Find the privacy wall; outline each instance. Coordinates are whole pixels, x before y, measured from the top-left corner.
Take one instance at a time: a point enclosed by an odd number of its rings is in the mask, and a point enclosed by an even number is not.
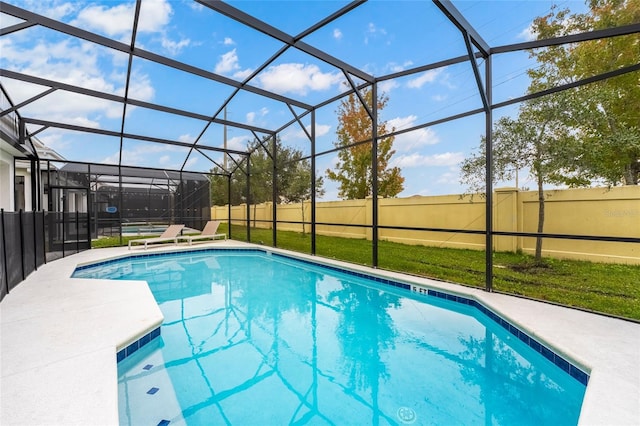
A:
[[[543,233],[558,234],[559,238],[544,238],[543,256],[605,262],[640,264],[640,247],[634,243],[568,239],[560,238],[560,235],[640,238],[640,186],[626,186],[625,187],[551,190],[544,192],[545,214]],[[379,239],[406,244],[484,250],[484,234],[398,230],[384,227],[402,226],[441,229],[452,228],[473,231],[484,231],[485,217],[485,199],[479,196],[446,195],[379,199]],[[316,212],[317,225],[317,234],[371,240],[372,211],[370,198],[365,200],[318,202]],[[519,191],[514,188],[503,188],[495,190],[493,211],[494,229],[498,232],[537,232],[539,212],[538,192],[534,191]],[[310,232],[310,203],[277,205],[278,230]],[[535,237],[494,236],[494,251],[523,252],[533,254],[535,249]],[[273,210],[271,202],[250,207],[251,227],[272,228]],[[247,209],[245,204],[231,207],[232,224],[246,225]],[[228,220],[228,206],[212,207],[211,219]],[[330,226],[330,223],[354,225]]]

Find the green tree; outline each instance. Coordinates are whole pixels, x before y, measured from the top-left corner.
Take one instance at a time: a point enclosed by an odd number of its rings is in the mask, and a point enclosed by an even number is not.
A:
[[[584,177],[611,185],[637,185],[640,179],[640,90],[637,71],[582,86],[571,91],[566,103],[563,117],[567,126],[571,127],[581,143],[581,152],[576,158],[576,167],[580,168]],[[578,80],[640,63],[640,33],[628,35],[540,49],[532,54],[540,66],[537,70],[531,72],[546,89],[560,83]],[[551,13],[534,21],[533,28],[539,39],[632,24],[640,22],[640,0],[589,0],[589,13],[569,15],[569,11],[552,9]],[[548,78],[553,74],[557,78]]]
[[[373,180],[371,143],[353,144],[372,139],[372,121],[366,109],[353,93],[346,98],[342,100],[337,112],[338,116],[337,141],[333,143],[337,148],[350,146],[338,152],[338,162],[336,170],[326,169],[327,177],[339,183],[339,197],[343,199],[363,199],[372,194],[372,184]],[[379,138],[378,145],[377,171],[378,177],[378,195],[385,197],[394,197],[403,190],[404,179],[398,167],[389,167],[389,161],[395,152],[392,148],[394,137]],[[365,89],[362,95],[369,107],[373,106],[371,89]],[[387,103],[388,98],[383,95],[377,98],[377,110],[381,111]],[[389,133],[385,121],[378,125],[377,131],[380,136]]]
[[[238,170],[231,176],[231,197],[228,201],[228,175],[223,169],[215,165],[210,171],[210,179],[211,183],[210,188],[212,205],[224,205],[228,203],[232,205],[238,205],[246,201],[246,177],[242,170]]]
[[[311,167],[309,159],[302,159],[303,155],[302,151],[289,147],[283,146],[281,141],[278,137],[276,144],[277,181],[277,190],[278,198],[275,203],[297,203],[310,198],[311,194]],[[257,204],[273,200],[273,162],[271,157],[272,143],[270,139],[264,139],[263,145],[257,142],[249,143],[248,148],[250,154],[251,194],[251,203]],[[242,163],[240,168],[233,173],[231,183],[231,197],[230,204],[235,205],[247,202],[246,195],[247,178],[246,173],[246,164]],[[211,171],[211,173],[223,174],[219,176],[211,175],[212,205],[227,205],[228,178],[217,165]],[[322,176],[316,178],[316,195],[321,197],[324,193],[324,184]],[[265,146],[269,151],[265,150]]]
[[[538,219],[537,232],[542,233],[544,229],[545,213],[545,184],[560,184],[572,186],[588,185],[589,181],[581,178],[574,165],[574,159],[577,151],[576,140],[571,131],[558,116],[560,94],[526,102],[521,105],[517,118],[503,117],[496,122],[492,135],[493,147],[493,182],[513,180],[521,170],[527,170],[535,181],[538,194]],[[486,140],[483,136],[479,149],[469,157],[463,161],[461,168],[461,181],[467,184],[472,192],[485,192]],[[536,239],[535,258],[537,264],[542,264],[542,237]]]
[[[513,179],[519,170],[528,169],[536,182],[539,204],[537,233],[543,233],[545,216],[544,184],[561,184],[573,187],[589,185],[595,180],[603,180],[609,184],[637,184],[640,167],[640,114],[640,88],[637,84],[637,75],[628,74],[615,78],[523,102],[515,119],[504,117],[495,124],[493,135],[494,182]],[[538,67],[527,71],[531,81],[527,93],[535,93],[584,78],[636,63],[640,58],[640,37],[636,35],[566,45],[552,46],[532,51],[530,56],[538,62]],[[554,6],[550,14],[535,19],[532,28],[538,40],[640,21],[640,0],[590,0],[590,13],[570,15],[568,10],[557,10]],[[484,192],[485,154],[484,138],[479,150],[462,163],[461,179],[473,191]],[[541,263],[542,238],[536,238],[536,263]]]

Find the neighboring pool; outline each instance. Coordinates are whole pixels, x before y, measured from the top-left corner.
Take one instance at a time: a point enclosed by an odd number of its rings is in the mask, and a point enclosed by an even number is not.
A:
[[[137,255],[75,270],[73,277],[147,280],[165,317],[160,336],[118,364],[120,423],[133,425],[216,424],[253,425],[312,424],[493,424],[576,425],[589,376],[473,300],[429,290],[381,278],[368,278],[359,273],[319,265],[259,250],[210,249],[187,252]]]
[[[122,236],[145,235],[150,235],[161,234],[167,229],[167,225],[122,225]]]

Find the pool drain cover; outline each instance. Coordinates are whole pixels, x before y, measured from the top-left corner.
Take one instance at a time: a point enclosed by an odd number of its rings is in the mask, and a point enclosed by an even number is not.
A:
[[[417,417],[417,416],[416,412],[412,409],[408,407],[400,407],[397,411],[397,417],[400,421],[401,423],[406,424],[412,424],[416,421]]]

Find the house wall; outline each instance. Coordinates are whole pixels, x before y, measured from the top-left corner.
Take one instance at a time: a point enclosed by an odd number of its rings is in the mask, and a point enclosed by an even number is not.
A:
[[[24,192],[22,195],[24,199],[24,211],[30,211],[33,209],[32,200],[32,183],[31,172],[30,168],[16,167],[15,176],[24,176]],[[15,192],[14,194],[14,203],[15,201]]]
[[[14,164],[13,155],[1,148],[2,144],[0,142],[0,207],[6,211],[14,211]]]

